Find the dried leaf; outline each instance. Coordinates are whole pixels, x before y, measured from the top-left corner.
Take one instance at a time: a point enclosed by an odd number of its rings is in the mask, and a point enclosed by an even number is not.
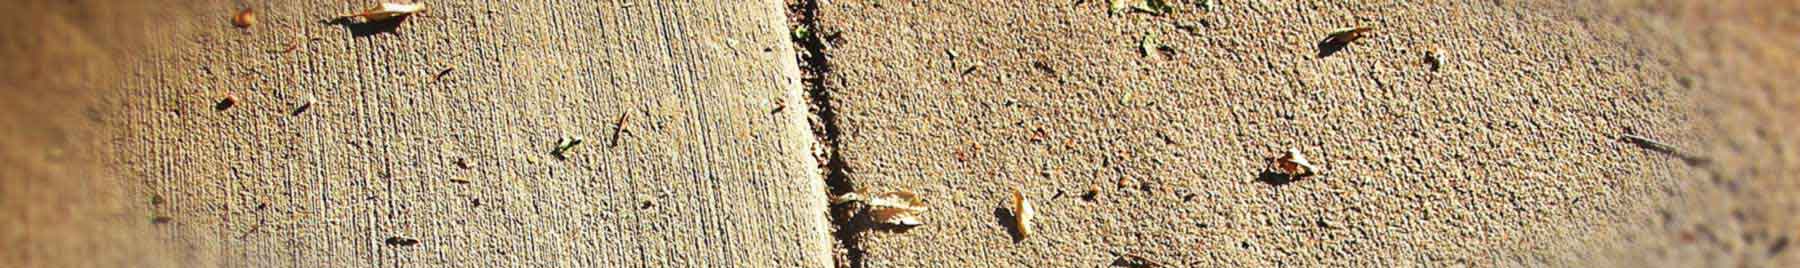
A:
[[[1276,159],[1275,162],[1277,169],[1283,173],[1295,177],[1306,177],[1315,175],[1317,168],[1310,163],[1297,149],[1289,149],[1284,155]]]
[[[347,17],[360,17],[369,22],[382,21],[411,15],[425,10],[425,5],[421,2],[416,2],[412,3],[383,3],[359,13],[346,16]]]
[[[1324,42],[1329,43],[1347,44],[1355,41],[1365,36],[1365,33],[1373,30],[1373,27],[1359,26],[1357,27],[1348,27],[1335,29],[1328,33],[1328,35]]]
[[[1021,240],[1032,236],[1035,232],[1033,224],[1033,220],[1035,216],[1035,209],[1030,202],[1018,188],[1013,188],[1010,210],[1014,217],[1014,227],[1017,231]]]
[[[256,23],[256,19],[255,12],[250,8],[244,8],[235,14],[232,18],[233,25],[240,28],[246,28],[250,27]]]
[[[889,225],[906,227],[922,225],[919,214],[929,210],[925,203],[910,191],[896,191],[868,195],[857,193],[848,193],[837,198],[833,203],[861,202],[865,207],[864,211],[876,222]]]

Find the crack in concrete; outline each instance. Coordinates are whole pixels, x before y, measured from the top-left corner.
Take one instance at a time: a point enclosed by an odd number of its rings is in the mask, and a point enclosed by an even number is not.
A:
[[[855,191],[856,187],[848,178],[848,169],[838,151],[838,136],[841,132],[837,124],[838,120],[830,90],[826,84],[832,70],[826,51],[833,36],[821,35],[816,19],[819,6],[818,0],[796,0],[789,2],[789,15],[792,39],[799,51],[795,51],[802,74],[802,83],[807,92],[810,116],[809,121],[815,140],[813,150],[827,187],[827,197],[831,198]],[[857,217],[854,207],[844,204],[831,204],[828,211],[834,228],[835,250],[839,253],[834,254],[835,268],[864,268],[864,252],[856,235],[867,230],[870,225],[865,217]]]

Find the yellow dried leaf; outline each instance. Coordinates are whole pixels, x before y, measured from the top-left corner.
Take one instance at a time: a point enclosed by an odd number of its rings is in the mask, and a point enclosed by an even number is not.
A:
[[[1306,177],[1314,175],[1318,169],[1310,163],[1297,149],[1289,149],[1286,153],[1275,161],[1276,167],[1282,172],[1290,176],[1299,177]]]
[[[1033,221],[1035,217],[1035,209],[1030,202],[1019,189],[1015,188],[1012,191],[1011,205],[1010,210],[1014,217],[1014,227],[1017,231],[1021,240],[1032,236],[1035,232]]]
[[[917,197],[917,195],[909,191],[895,191],[867,195],[859,193],[849,193],[837,198],[834,203],[855,202],[861,202],[865,207],[865,211],[875,222],[889,225],[910,227],[924,224],[918,215],[929,210],[925,203]]]
[[[382,21],[411,15],[425,10],[425,5],[421,2],[416,2],[412,3],[383,3],[359,13],[347,16],[348,17],[360,17],[369,22]]]
[[[256,18],[253,9],[249,8],[244,8],[235,14],[232,18],[233,25],[240,28],[248,28],[256,23]]]

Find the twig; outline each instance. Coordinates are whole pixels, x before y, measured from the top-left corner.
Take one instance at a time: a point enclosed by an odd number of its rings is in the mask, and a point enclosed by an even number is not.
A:
[[[444,77],[451,73],[451,72],[456,69],[453,67],[449,67],[445,69],[436,74],[433,78],[434,82],[441,81],[443,77]]]
[[[1692,165],[1700,165],[1711,161],[1708,158],[1691,154],[1672,145],[1645,137],[1631,134],[1622,134],[1621,139],[1645,149],[1679,158]]]
[[[629,118],[630,113],[628,112],[620,115],[615,124],[615,131],[611,137],[609,143],[609,147],[615,147],[617,146],[622,133],[626,131],[625,127],[630,117]]]

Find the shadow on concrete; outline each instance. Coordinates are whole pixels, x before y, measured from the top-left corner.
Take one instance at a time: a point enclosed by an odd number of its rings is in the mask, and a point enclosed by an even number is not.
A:
[[[1002,207],[996,207],[992,212],[1000,226],[1007,226],[1008,232],[1014,243],[1022,242],[1025,238],[1023,231],[1012,223],[1017,222],[1017,217]]]
[[[1317,58],[1323,58],[1332,55],[1346,48],[1351,42],[1342,39],[1332,38],[1327,38],[1317,43]]]
[[[412,17],[410,16],[403,16],[385,20],[377,21],[369,21],[359,22],[348,16],[324,21],[321,23],[329,25],[339,25],[350,31],[353,37],[361,38],[384,33],[395,33],[398,27]]]
[[[855,214],[847,217],[844,222],[838,223],[840,227],[835,235],[841,238],[854,238],[856,234],[868,231],[881,231],[891,233],[905,233],[918,226],[893,225],[877,222],[871,217],[866,209],[861,205],[850,203],[832,205],[833,211],[842,211]]]
[[[1297,181],[1296,177],[1281,173],[1275,172],[1271,170],[1262,170],[1256,177],[1257,181],[1273,186],[1283,186],[1291,183]]]

